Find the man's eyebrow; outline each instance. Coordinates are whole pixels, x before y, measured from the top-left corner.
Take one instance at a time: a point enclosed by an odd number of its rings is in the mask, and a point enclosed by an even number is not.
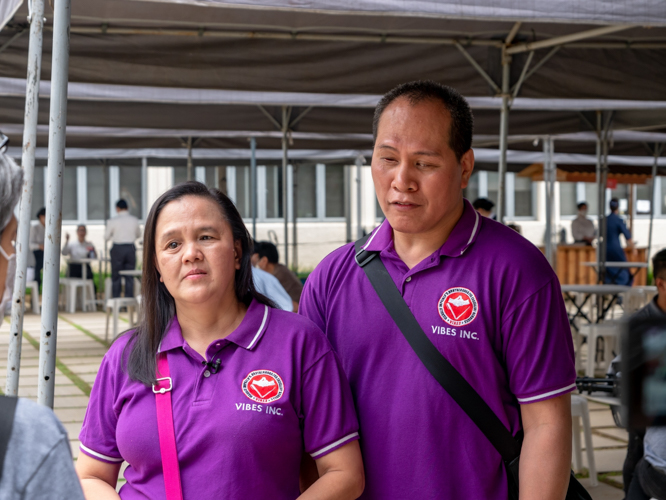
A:
[[[425,156],[442,157],[442,155],[434,151],[417,151],[413,153],[413,154],[421,156]]]
[[[380,145],[379,144],[378,149],[389,149],[393,151],[397,151],[397,149],[389,145]]]

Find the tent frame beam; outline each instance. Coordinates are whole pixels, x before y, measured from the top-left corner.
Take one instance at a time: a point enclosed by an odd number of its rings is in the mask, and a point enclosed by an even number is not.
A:
[[[523,43],[511,46],[506,49],[508,54],[511,55],[555,46],[568,44],[568,43],[606,35],[636,27],[632,25],[611,25],[566,35],[551,38],[534,42]]]

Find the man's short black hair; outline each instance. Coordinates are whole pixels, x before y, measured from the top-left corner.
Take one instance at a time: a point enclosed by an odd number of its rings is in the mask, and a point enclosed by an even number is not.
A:
[[[46,215],[46,211],[45,207],[43,207],[39,209],[36,215],[37,218],[41,217],[39,216],[44,216]]]
[[[491,212],[495,204],[489,199],[485,198],[477,198],[472,204],[474,209],[476,210],[481,209],[486,211]]]
[[[577,206],[578,210],[581,210],[583,206],[584,207],[587,207],[588,205],[585,201],[578,203]]]
[[[272,242],[266,241],[262,241],[258,242],[255,242],[253,252],[253,254],[258,254],[260,259],[266,256],[269,263],[277,264],[279,260],[279,253],[277,248]]]
[[[616,198],[612,198],[609,203],[610,210],[613,211],[617,210],[619,206],[619,200]]]
[[[128,205],[126,201],[123,199],[121,199],[117,201],[116,206],[119,209],[123,210],[127,210],[128,209]]]
[[[659,252],[653,256],[652,260],[653,268],[653,275],[654,279],[659,278],[666,280],[666,249],[664,249]]]
[[[465,98],[453,88],[431,81],[413,81],[399,85],[384,95],[375,108],[373,123],[373,141],[377,138],[378,127],[381,116],[388,106],[398,98],[406,98],[412,106],[425,101],[431,101],[440,102],[449,112],[451,116],[451,128],[449,138],[449,145],[454,152],[458,161],[472,147],[473,127],[473,117],[472,112]]]

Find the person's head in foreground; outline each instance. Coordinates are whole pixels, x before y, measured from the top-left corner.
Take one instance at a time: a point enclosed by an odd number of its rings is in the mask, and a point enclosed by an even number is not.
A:
[[[351,391],[329,343],[318,328],[305,318],[276,309],[254,289],[250,264],[251,239],[239,213],[227,196],[198,182],[185,182],[167,191],[154,203],[146,221],[144,237],[142,322],[137,329],[119,337],[104,357],[91,397],[80,436],[81,448],[77,469],[88,498],[114,498],[119,466],[124,460],[132,464],[124,472],[127,482],[120,491],[120,498],[165,498],[162,446],[164,414],[156,415],[156,405],[164,403],[172,412],[178,468],[184,498],[228,498],[258,498],[293,499],[299,496],[299,468],[305,452],[315,459],[318,475],[309,497],[334,500],[358,498],[363,489],[364,475],[358,440],[358,428]],[[161,388],[169,389],[170,403],[158,393]]]
[[[492,212],[494,205],[492,201],[486,198],[477,198],[472,204],[474,209],[480,214],[485,217],[489,218],[492,216]]]
[[[20,196],[23,179],[23,170],[9,157],[0,152],[0,321],[3,316],[11,299],[13,289],[16,264],[15,253],[12,242],[16,239],[17,227],[17,220],[13,213]]]
[[[588,206],[586,202],[580,202],[579,204],[578,202],[577,208],[580,215],[584,217],[587,216],[588,208]]]
[[[373,123],[374,149],[371,166],[376,193],[382,210],[394,230],[399,233],[420,234],[448,233],[463,212],[462,191],[467,185],[474,166],[474,155],[472,150],[473,118],[468,103],[459,93],[450,88],[431,81],[418,81],[400,85],[382,97],[375,111]]]

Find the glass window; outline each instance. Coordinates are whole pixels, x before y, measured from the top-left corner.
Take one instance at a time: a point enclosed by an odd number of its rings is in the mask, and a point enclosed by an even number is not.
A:
[[[294,173],[294,203],[296,208],[298,218],[313,218],[317,217],[316,183],[316,165],[302,165],[293,167]]]
[[[487,172],[488,186],[488,194],[487,198],[493,201],[493,202],[497,207],[498,199],[498,194],[499,176],[497,172]]]
[[[143,218],[142,209],[142,172],[140,167],[121,167],[119,169],[119,196],[126,201],[128,205],[129,213],[141,219]]]
[[[386,217],[385,216],[382,210],[379,202],[376,196],[375,197],[375,207],[376,213],[375,215],[377,219],[383,219]]]
[[[533,216],[533,209],[532,182],[530,178],[515,176],[515,193],[514,198],[515,202],[515,206],[514,210],[515,216],[526,217]]]
[[[611,190],[611,194],[610,199],[617,198],[619,202],[619,214],[622,215],[628,214],[629,210],[628,199],[629,201],[629,192],[630,186],[627,184],[618,184],[616,188]],[[605,208],[608,210],[608,207]]]
[[[464,189],[463,194],[464,197],[472,202],[479,198],[479,176],[478,172],[474,172],[471,176],[467,187]]]
[[[36,212],[45,206],[45,202],[44,191],[45,187],[44,183],[45,167],[39,167],[35,166],[34,169],[33,194],[32,199],[32,210],[31,219],[36,221]]]
[[[326,217],[345,217],[345,212],[344,201],[345,197],[344,178],[344,166],[333,166],[327,165],[325,170],[326,208]]]
[[[266,172],[266,218],[280,218],[283,216],[282,205],[282,166],[268,166],[265,168]]]
[[[599,202],[599,190],[597,184],[593,182],[585,182],[585,200],[579,200],[587,202],[587,215],[598,215],[599,211],[597,205]]]
[[[104,178],[104,167],[87,167],[87,171],[86,175],[88,184],[86,196],[88,200],[88,209],[87,220],[104,220],[104,202],[106,198],[104,191],[107,185]]]
[[[236,206],[243,218],[252,218],[251,205],[251,193],[250,170],[250,166],[244,166],[242,167],[235,167],[236,177]]]
[[[577,183],[573,182],[559,182],[560,198],[560,215],[565,216],[572,216],[577,214]]]
[[[643,215],[649,215],[652,203],[652,197],[653,185],[651,180],[648,180],[648,183],[643,185],[636,185],[636,214]]]
[[[69,221],[78,220],[77,203],[77,167],[66,167],[64,172],[63,187],[62,212],[62,218]]]
[[[222,166],[223,167],[205,167],[206,177],[206,185],[211,188],[216,188],[226,194],[227,193],[226,178],[226,167]]]
[[[173,167],[173,180],[174,180],[173,184],[174,186],[182,183],[187,181],[187,167]]]

